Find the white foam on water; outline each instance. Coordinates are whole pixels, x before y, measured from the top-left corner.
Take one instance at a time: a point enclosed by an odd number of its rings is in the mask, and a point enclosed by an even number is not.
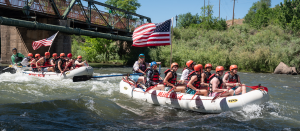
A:
[[[290,86],[283,86],[284,88],[288,88]]]
[[[27,114],[25,111],[24,113],[19,116],[22,116],[24,117],[28,115]]]
[[[95,102],[91,99],[92,100],[88,100],[88,101],[85,105],[87,108],[93,111],[95,111],[96,110],[94,106]]]

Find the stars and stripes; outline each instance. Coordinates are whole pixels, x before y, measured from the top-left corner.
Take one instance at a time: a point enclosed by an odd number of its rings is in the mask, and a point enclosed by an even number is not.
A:
[[[172,19],[170,19],[164,22],[160,23],[153,24],[155,23],[150,23],[144,24],[134,30],[132,38],[133,38],[133,46],[140,47],[154,46],[158,46],[171,45],[171,31]]]
[[[56,33],[50,37],[48,38],[37,41],[34,41],[32,44],[33,49],[36,50],[42,46],[51,46],[51,45],[53,42],[55,38],[58,33],[59,32]]]

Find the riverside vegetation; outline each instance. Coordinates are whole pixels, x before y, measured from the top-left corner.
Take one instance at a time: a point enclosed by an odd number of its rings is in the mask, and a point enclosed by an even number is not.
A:
[[[237,64],[240,70],[258,72],[273,72],[276,67],[281,61],[291,66],[295,66],[299,71],[300,57],[300,40],[299,36],[300,22],[300,0],[293,0],[289,2],[286,0],[273,8],[270,8],[270,0],[261,0],[254,3],[245,17],[245,21],[243,25],[235,25],[227,28],[225,20],[216,18],[211,15],[213,11],[211,6],[203,7],[200,17],[198,14],[194,15],[190,13],[179,15],[178,25],[174,30],[172,38],[173,48],[173,62],[178,62],[181,67],[185,66],[185,62],[191,59],[198,63],[205,64],[210,63],[215,67],[221,65],[228,68],[232,64]],[[89,61],[96,61],[94,62],[117,60],[121,61],[125,64],[130,65],[136,60],[139,53],[146,53],[146,61],[163,61],[163,66],[169,66],[170,60],[170,46],[153,47],[143,48],[130,47],[130,52],[126,52],[120,53],[120,45],[116,44],[111,44],[113,41],[98,38],[80,37],[86,40],[84,44],[73,40],[72,51],[87,57]],[[94,42],[101,45],[90,44]],[[96,49],[101,47],[101,49]]]

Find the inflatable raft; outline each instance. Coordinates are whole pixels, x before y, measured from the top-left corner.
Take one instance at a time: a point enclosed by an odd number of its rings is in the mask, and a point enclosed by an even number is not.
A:
[[[89,79],[92,77],[93,73],[93,68],[89,66],[85,66],[81,67],[74,69],[73,70],[64,72],[63,74],[54,72],[40,72],[26,71],[27,69],[27,67],[18,68],[16,72],[19,73],[31,76],[42,77],[48,78],[51,79],[74,79],[74,77],[78,78]]]
[[[169,93],[166,91],[153,90],[145,91],[143,89],[135,87],[135,82],[125,77],[120,81],[120,92],[129,96],[130,97],[142,100],[152,104],[161,105],[187,110],[189,110],[204,113],[219,113],[223,112],[228,111],[240,110],[247,105],[254,104],[261,104],[266,102],[270,99],[267,91],[261,89],[255,90],[250,91],[245,94],[241,95],[225,97],[220,97],[212,101],[213,97],[194,95],[183,93],[179,93],[173,92]]]

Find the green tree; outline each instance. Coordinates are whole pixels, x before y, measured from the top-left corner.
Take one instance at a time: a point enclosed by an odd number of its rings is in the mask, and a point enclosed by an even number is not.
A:
[[[270,8],[271,4],[271,0],[260,0],[260,1],[253,3],[252,7],[250,8],[248,12],[244,18],[244,20],[245,18],[244,23],[252,23],[253,19],[254,19],[255,15],[259,9],[260,10],[262,8],[266,8],[264,7]]]
[[[139,0],[107,0],[105,3],[112,6],[122,9],[123,9],[130,12],[136,13],[136,10],[142,5],[137,1]]]
[[[177,27],[181,28],[182,27],[186,28],[187,27],[193,24],[199,24],[200,22],[200,20],[198,14],[194,15],[193,15],[189,12],[185,14],[180,14],[178,17]]]

